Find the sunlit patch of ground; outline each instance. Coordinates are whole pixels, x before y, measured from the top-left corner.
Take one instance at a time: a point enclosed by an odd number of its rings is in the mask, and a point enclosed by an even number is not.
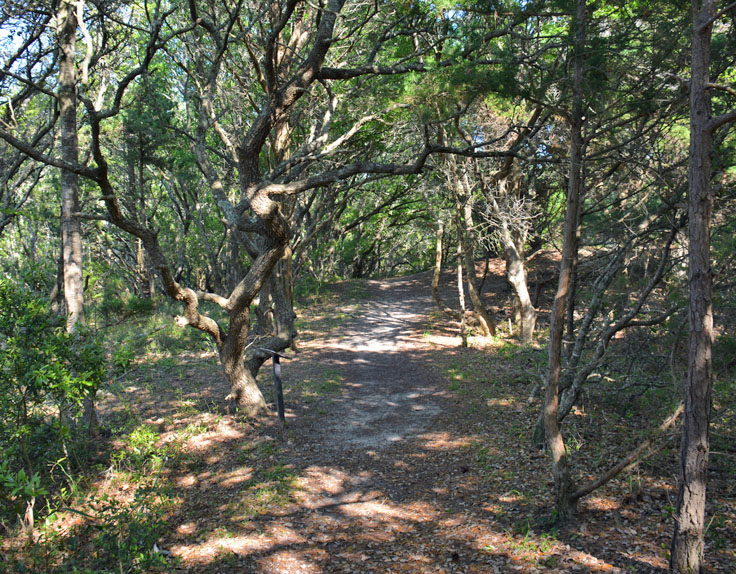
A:
[[[582,501],[581,505],[592,510],[603,511],[608,511],[620,509],[620,502],[609,497],[592,496]]]
[[[216,444],[226,442],[243,439],[245,434],[239,425],[230,420],[222,419],[213,430],[198,434],[192,437],[187,441],[186,448],[195,451],[206,452],[212,450]]]
[[[157,572],[219,573],[506,574],[510,572],[560,574],[575,572],[649,573],[665,571],[674,495],[672,480],[659,471],[671,462],[665,456],[580,501],[580,521],[569,529],[555,528],[550,519],[551,480],[547,455],[530,446],[529,431],[539,411],[538,383],[544,357],[541,349],[492,340],[485,349],[461,349],[450,327],[434,338],[413,327],[391,343],[376,338],[360,348],[374,351],[351,359],[349,339],[363,336],[358,328],[340,328],[362,310],[363,302],[352,302],[348,313],[336,318],[331,298],[329,308],[317,315],[299,354],[283,370],[289,413],[288,442],[282,442],[272,417],[249,423],[213,405],[220,374],[211,356],[169,363],[181,373],[163,376],[138,371],[108,404],[118,426],[113,445],[127,455],[105,465],[96,479],[97,490],[130,505],[140,485],[153,485],[170,494],[165,529],[155,543],[173,556],[171,563]],[[337,432],[355,397],[364,398],[371,381],[353,378],[351,369],[366,369],[383,360],[390,366],[376,380],[404,371],[404,357],[427,367],[373,402],[409,416],[425,407],[417,398],[439,405],[429,416],[429,426],[367,449],[341,441]],[[626,438],[627,421],[619,422],[609,434],[583,425],[603,416],[588,404],[568,422],[576,440],[573,454],[579,481],[593,476],[612,461]],[[722,536],[721,564],[725,564],[733,522],[733,491],[720,490],[712,531]],[[153,435],[144,445],[131,444],[129,432],[140,427]],[[385,421],[375,417],[365,432],[384,431]],[[70,515],[64,522],[72,527],[86,519]],[[339,348],[326,362],[327,341]],[[270,390],[270,372],[264,372],[260,381]],[[430,373],[443,380],[432,388]],[[402,317],[391,329],[402,329]]]
[[[324,571],[319,563],[329,560],[329,555],[325,550],[313,549],[309,551],[286,550],[278,551],[267,557],[262,559],[258,563],[260,572],[264,574],[281,574],[288,573],[319,574]]]

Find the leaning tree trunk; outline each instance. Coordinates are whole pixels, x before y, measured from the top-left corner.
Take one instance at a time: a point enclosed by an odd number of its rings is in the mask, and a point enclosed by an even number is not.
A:
[[[537,312],[531,300],[528,288],[524,251],[522,243],[515,240],[505,221],[501,227],[501,242],[504,249],[507,278],[514,290],[519,305],[520,317],[520,338],[523,343],[531,343],[537,319]]]
[[[474,243],[473,236],[472,205],[469,199],[463,207],[463,220],[464,228],[461,236],[464,242],[463,247],[466,271],[466,280],[470,297],[482,329],[484,336],[496,336],[496,326],[493,319],[486,309],[476,288],[475,284],[476,280],[475,265],[473,254],[473,247]]]
[[[569,187],[567,197],[562,256],[557,290],[551,311],[551,317],[547,383],[543,415],[546,438],[552,457],[552,466],[554,482],[554,494],[558,520],[564,523],[573,519],[576,508],[573,483],[570,474],[567,452],[558,419],[560,393],[559,386],[561,373],[562,349],[566,304],[571,284],[573,265],[577,244],[576,238],[578,225],[579,204],[581,200],[583,185],[583,144],[582,129],[583,107],[582,89],[583,85],[583,51],[585,36],[586,0],[578,0],[574,23],[575,31],[573,86],[573,105],[570,121],[571,130]]]
[[[709,89],[709,68],[711,35],[716,6],[713,0],[693,0],[692,64],[690,91],[689,206],[689,322],[690,326],[687,379],[685,385],[685,406],[680,463],[680,480],[670,565],[673,572],[685,574],[704,572],[704,532],[707,474],[709,450],[709,432],[712,386],[711,357],[713,334],[712,293],[712,272],[710,264],[710,231],[713,201],[713,195],[710,186],[712,141],[711,112]]]

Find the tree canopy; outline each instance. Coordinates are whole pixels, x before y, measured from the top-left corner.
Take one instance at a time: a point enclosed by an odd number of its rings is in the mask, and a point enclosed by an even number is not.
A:
[[[733,327],[730,275],[733,263],[736,86],[734,5],[712,1],[608,1],[564,0],[435,2],[324,0],[275,1],[6,1],[0,9],[0,241],[4,331],[0,336],[6,375],[0,403],[19,427],[0,436],[4,445],[21,436],[4,473],[40,473],[27,454],[28,422],[52,402],[63,427],[85,411],[92,416],[100,372],[88,369],[100,331],[169,299],[177,326],[191,328],[193,345],[214,350],[230,389],[226,399],[249,416],[267,412],[267,402],[255,379],[267,359],[300,344],[295,295],[332,281],[415,273],[435,268],[435,298],[444,320],[458,322],[464,345],[475,331],[487,338],[518,335],[521,344],[549,345],[545,400],[529,429],[535,444],[546,443],[552,453],[557,519],[574,520],[577,502],[603,483],[576,479],[569,463],[563,423],[591,385],[627,368],[618,353],[630,334],[648,329],[661,346],[672,343],[670,370],[678,378],[676,355],[688,308],[691,345],[686,389],[705,389],[685,400],[685,429],[704,424],[699,449],[706,452],[712,388],[711,344]],[[487,308],[475,261],[501,257],[510,289],[506,304]],[[676,532],[672,568],[680,573],[702,568],[703,517],[691,530]],[[560,256],[555,301],[540,300],[542,280],[530,285],[528,262],[549,252]],[[437,287],[443,264],[455,263],[459,303],[444,302]],[[53,332],[39,352],[13,360],[23,337],[40,339]],[[703,479],[707,456],[694,475],[684,466],[680,485]],[[672,391],[664,402],[675,411],[682,393]],[[606,481],[628,466],[630,460],[602,473]],[[41,306],[64,317],[66,334]],[[76,339],[84,342],[73,354],[65,347]],[[650,391],[657,385],[650,375],[643,385]],[[679,511],[678,529],[688,513]],[[17,300],[12,290],[29,292]]]

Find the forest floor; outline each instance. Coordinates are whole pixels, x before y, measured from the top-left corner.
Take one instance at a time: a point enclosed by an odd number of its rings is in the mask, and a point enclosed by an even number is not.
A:
[[[676,492],[674,485],[676,443],[582,501],[577,524],[563,529],[553,525],[550,464],[545,453],[531,446],[530,433],[540,406],[539,387],[547,355],[542,347],[517,345],[512,339],[471,340],[471,348],[461,348],[456,326],[434,313],[428,273],[401,278],[341,283],[312,294],[300,314],[299,352],[282,362],[288,424],[284,436],[275,416],[248,421],[219,407],[226,388],[213,355],[205,353],[149,361],[129,373],[118,392],[107,394],[101,408],[104,423],[129,429],[111,440],[120,453],[97,481],[98,497],[122,500],[146,509],[159,508],[157,530],[129,524],[126,536],[154,531],[159,565],[149,571],[204,573],[349,573],[666,572]],[[590,404],[575,411],[566,423],[577,477],[586,478],[605,468],[630,448],[645,429],[656,425],[651,409],[619,411],[609,405]],[[708,556],[710,571],[732,573],[736,567],[736,484],[733,467],[715,460],[710,489]],[[80,527],[86,517],[68,513],[58,532]],[[505,289],[497,261],[488,286],[497,293]],[[142,499],[133,492],[144,482],[159,502]],[[270,370],[265,366],[258,382],[270,393]],[[100,552],[99,541],[88,542],[87,553]],[[446,278],[446,297],[452,296],[449,273]]]

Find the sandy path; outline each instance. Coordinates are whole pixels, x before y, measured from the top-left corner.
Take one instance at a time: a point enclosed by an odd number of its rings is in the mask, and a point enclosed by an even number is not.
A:
[[[527,379],[501,381],[504,374],[486,354],[460,348],[439,325],[432,326],[432,343],[422,332],[432,305],[427,275],[361,283],[367,291],[362,298],[340,297],[335,309],[319,308],[312,317],[300,353],[284,363],[289,442],[280,441],[275,416],[254,424],[232,416],[219,417],[216,429],[189,440],[193,462],[174,478],[182,503],[171,523],[171,535],[164,541],[187,573],[307,574],[465,574],[603,572],[664,572],[655,542],[644,553],[633,555],[630,535],[619,528],[617,537],[610,537],[611,512],[589,507],[581,532],[532,531],[549,516],[547,461],[538,451],[521,446],[536,408],[516,399],[529,391]],[[640,526],[630,508],[621,507],[617,520]],[[473,367],[477,383],[452,372]]]
[[[309,438],[318,445],[334,453],[349,452],[353,454],[355,450],[378,451],[412,438],[431,425],[440,408],[432,374],[413,353],[424,346],[418,331],[429,310],[429,294],[416,280],[411,278],[368,282],[369,297],[342,327],[336,338],[317,342],[321,364],[339,370],[344,380],[342,391],[327,415],[322,415],[315,423],[316,428]]]
[[[466,504],[460,496],[455,500],[448,485],[467,469],[455,466],[454,471],[438,466],[457,444],[443,444],[451,400],[427,362],[427,343],[422,339],[421,327],[431,309],[431,299],[426,276],[367,282],[367,296],[333,334],[312,341],[288,368],[297,371],[302,360],[339,375],[342,382],[338,395],[329,399],[329,408],[299,409],[289,421],[290,442],[286,449],[291,466],[299,470],[297,504],[286,512],[283,523],[269,516],[261,526],[269,532],[271,544],[261,552],[247,552],[242,571],[263,573],[474,572],[499,572],[499,558],[468,547],[466,542],[448,540],[446,520]],[[461,527],[464,519],[456,514],[451,528]]]

